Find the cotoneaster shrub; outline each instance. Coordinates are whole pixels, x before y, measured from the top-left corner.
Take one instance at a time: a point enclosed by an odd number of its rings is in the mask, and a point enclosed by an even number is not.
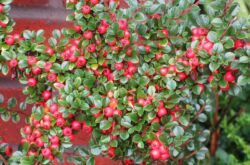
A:
[[[77,147],[74,154],[67,158],[76,164],[94,164],[94,156],[101,155],[117,160],[121,160],[125,164],[150,164],[167,162],[169,164],[196,164],[203,161],[209,153],[207,146],[211,143],[210,154],[214,155],[218,145],[216,140],[219,132],[214,126],[218,123],[219,96],[234,96],[240,93],[242,86],[249,84],[249,57],[250,53],[249,32],[249,19],[237,18],[237,14],[240,9],[238,4],[231,0],[217,0],[207,4],[205,12],[201,8],[207,2],[203,0],[179,0],[175,1],[157,0],[142,1],[132,0],[126,0],[122,2],[118,0],[71,0],[67,1],[67,8],[73,12],[66,19],[75,23],[74,29],[53,30],[53,36],[47,40],[43,37],[43,30],[35,31],[25,31],[20,34],[11,34],[15,22],[8,15],[10,8],[11,0],[0,0],[0,20],[1,70],[4,75],[11,73],[13,78],[18,79],[20,83],[25,85],[23,92],[27,97],[26,102],[21,104],[22,109],[27,104],[33,105],[31,116],[27,120],[27,126],[20,130],[23,138],[20,150],[13,153],[5,143],[1,145],[5,156],[1,156],[1,160],[6,164],[52,164],[55,158],[61,159],[64,151],[72,146],[71,142],[75,133],[80,131],[84,134],[91,134],[91,138],[88,148]],[[2,118],[8,120],[11,113],[1,107]],[[204,124],[208,117],[208,113],[213,124],[211,129]],[[16,99],[10,99],[8,109],[14,106]],[[126,3],[125,7],[121,7],[120,3]],[[14,121],[19,119],[17,113]]]

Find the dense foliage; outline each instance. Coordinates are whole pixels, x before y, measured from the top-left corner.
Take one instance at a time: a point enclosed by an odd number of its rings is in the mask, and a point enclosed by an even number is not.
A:
[[[20,104],[20,109],[25,109],[27,104],[33,105],[31,116],[27,120],[28,125],[21,130],[22,138],[22,146],[19,151],[12,152],[5,142],[0,146],[5,154],[0,159],[6,164],[49,164],[56,158],[61,159],[62,153],[68,148],[72,147],[71,143],[75,133],[81,131],[92,135],[88,148],[75,147],[75,155],[69,156],[69,160],[77,164],[94,164],[94,156],[101,155],[117,160],[121,160],[126,164],[152,164],[156,162],[167,162],[171,164],[191,164],[204,163],[208,157],[216,157],[221,130],[223,127],[224,146],[218,150],[218,161],[225,163],[249,160],[249,141],[243,138],[248,131],[247,127],[241,132],[242,136],[236,134],[237,130],[236,124],[243,129],[242,125],[249,122],[249,114],[238,118],[239,114],[248,110],[247,100],[248,96],[250,46],[249,33],[249,18],[236,18],[240,9],[238,3],[231,0],[218,0],[209,2],[204,0],[178,0],[174,1],[156,0],[141,1],[133,0],[125,0],[126,4],[122,5],[119,0],[68,0],[67,8],[73,12],[66,19],[75,23],[74,29],[53,30],[53,36],[47,40],[43,37],[44,30],[34,31],[25,31],[20,34],[11,34],[15,22],[8,16],[11,0],[0,0],[0,43],[1,47],[0,64],[1,71],[5,75],[11,74],[12,78],[18,79],[20,83],[25,85],[23,92],[27,97],[26,101]],[[10,111],[16,104],[16,99],[9,99],[7,109],[1,107],[1,118],[8,121],[11,115],[14,122],[19,120],[18,113]],[[227,153],[223,151],[234,145],[243,149],[245,157],[241,160],[231,156],[238,153]],[[4,102],[1,95],[0,102]]]

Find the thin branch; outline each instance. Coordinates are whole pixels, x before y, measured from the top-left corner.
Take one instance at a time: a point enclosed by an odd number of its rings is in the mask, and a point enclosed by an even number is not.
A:
[[[3,163],[4,165],[8,165],[8,164],[4,157],[0,154],[0,159]]]
[[[179,20],[179,17],[181,17],[186,14],[190,12],[194,6],[196,6],[200,4],[200,0],[197,1],[193,4],[189,6],[189,7],[182,11],[180,15],[178,17],[172,18],[175,20]]]
[[[196,150],[192,152],[188,155],[183,158],[183,160],[186,160],[193,156],[198,152],[200,151],[198,150]]]

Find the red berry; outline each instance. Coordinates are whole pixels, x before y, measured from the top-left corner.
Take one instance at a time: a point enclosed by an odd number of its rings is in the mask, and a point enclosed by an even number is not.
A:
[[[53,94],[49,91],[44,91],[42,94],[43,99],[46,100],[50,99],[52,95]]]
[[[82,6],[82,13],[85,15],[90,14],[91,10],[90,6],[86,5]]]
[[[13,36],[10,35],[5,38],[5,43],[8,45],[13,45],[15,42],[15,40]]]
[[[38,154],[34,151],[30,150],[29,152],[28,150],[28,156],[36,156]]]
[[[234,43],[234,48],[236,49],[243,48],[245,44],[243,40],[237,39]]]
[[[234,81],[235,80],[235,76],[231,73],[233,72],[227,72],[224,76],[224,80],[225,80],[230,83]]]
[[[112,117],[114,112],[114,109],[113,109],[109,107],[108,107],[104,109],[104,115],[107,117]]]
[[[92,44],[88,46],[87,49],[89,53],[92,53],[96,51],[96,47],[95,44]]]
[[[11,61],[10,59],[9,65],[11,68],[15,68],[18,64],[18,63],[17,59],[12,59]]]
[[[44,146],[44,142],[39,138],[37,138],[35,142],[35,143],[37,146],[38,147],[43,147]]]
[[[134,51],[130,48],[129,47],[125,54],[128,56],[131,56],[132,55],[132,51]]]
[[[164,67],[162,68],[160,68],[160,72],[161,76],[166,76],[168,73],[168,68]]]
[[[162,32],[165,36],[166,37],[170,36],[169,35],[169,33],[167,29],[163,29],[165,30],[162,30]]]
[[[63,127],[65,123],[65,120],[62,118],[57,118],[56,123],[57,126],[59,127]]]
[[[122,45],[122,47],[124,47],[130,45],[130,41],[128,39],[124,38],[120,40],[120,41]]]
[[[141,98],[138,99],[138,104],[142,106],[145,106],[145,100]]]
[[[28,56],[28,62],[27,60],[28,64],[29,65],[33,65],[37,63],[37,58],[33,56]]]
[[[112,147],[108,149],[108,154],[112,159],[115,155],[115,148]]]
[[[186,57],[190,58],[194,58],[196,56],[193,50],[194,49],[188,49],[185,55],[186,55]]]
[[[31,126],[25,126],[23,130],[26,135],[30,135],[32,132]]]
[[[156,60],[161,60],[159,59],[163,57],[163,54],[156,54],[155,56]]]
[[[221,91],[226,92],[230,89],[230,86],[228,82],[226,86],[227,87],[222,87],[220,86]]]
[[[180,81],[184,81],[187,77],[187,76],[184,72],[180,72],[179,74],[178,72],[178,75],[180,79]]]
[[[81,26],[77,25],[74,25],[74,30],[77,32],[81,32]]]
[[[29,78],[28,81],[28,86],[33,87],[37,85],[37,80],[34,78]]]
[[[56,136],[52,136],[50,139],[50,142],[53,144],[59,144],[60,140],[58,136],[54,135]]]
[[[83,57],[83,56],[79,56],[81,57],[78,57],[76,64],[77,67],[79,68],[86,65],[87,61],[86,58]]]
[[[119,20],[118,19],[119,28],[122,30],[126,30],[128,25],[127,21],[123,19]]]
[[[45,158],[49,158],[50,157],[52,153],[50,149],[49,148],[45,148],[43,149],[42,150],[42,154]]]
[[[50,56],[54,55],[54,50],[52,48],[48,47],[46,51],[46,53],[50,55]]]
[[[122,70],[124,65],[123,64],[122,62],[118,63],[115,63],[115,66],[114,66],[116,70]]]
[[[161,155],[159,151],[157,150],[151,150],[150,155],[153,160],[158,160],[159,159]]]
[[[105,26],[101,25],[98,27],[98,30],[99,34],[105,34],[107,32],[107,28]]]
[[[86,123],[83,123],[82,131],[85,133],[91,134],[89,133],[91,133],[93,129],[90,125],[89,127]]]
[[[52,68],[52,63],[50,62],[46,62],[44,68],[46,72],[50,72],[51,66]]]
[[[99,2],[99,0],[90,0],[90,1],[93,5],[97,5]]]
[[[50,81],[54,81],[58,78],[57,77],[56,73],[49,73],[47,77],[48,80]]]
[[[150,145],[153,150],[155,150],[159,149],[159,148],[161,145],[159,141],[157,140],[153,140],[155,141],[152,141],[151,145]]]
[[[161,108],[159,108],[157,114],[159,118],[160,116],[160,118],[166,115],[167,113],[167,109],[163,107]]]
[[[93,36],[93,33],[91,31],[87,31],[83,33],[84,38],[88,40],[91,40]]]
[[[5,150],[5,154],[9,157],[11,157],[11,156],[13,152],[13,151],[12,147],[8,146],[7,146]]]
[[[4,11],[4,5],[0,4],[0,13],[3,13]]]
[[[72,129],[75,130],[80,130],[81,128],[81,123],[77,121],[73,121],[71,125],[72,125]]]
[[[129,39],[130,37],[130,32],[128,30],[124,30],[124,38]]]
[[[208,29],[204,28],[198,28],[198,34],[199,36],[203,36],[207,35],[208,31]]]
[[[49,121],[45,121],[42,123],[42,127],[47,130],[49,130],[51,127],[51,122]]]
[[[208,78],[208,82],[211,83],[214,78],[214,75],[210,75]]]
[[[38,75],[41,74],[42,70],[41,68],[37,67],[33,68],[32,67],[32,72],[34,75]]]
[[[65,127],[63,130],[63,135],[66,136],[71,136],[72,134],[72,129],[68,127]]]
[[[42,134],[40,130],[36,129],[35,129],[32,134],[35,138],[38,138],[42,136]]]
[[[160,159],[163,160],[167,160],[169,158],[169,154],[161,154]]]
[[[204,92],[205,86],[204,84],[197,84],[200,88],[200,94],[202,94]]]
[[[52,113],[54,113],[58,111],[58,105],[57,104],[53,104],[49,107],[49,111]]]

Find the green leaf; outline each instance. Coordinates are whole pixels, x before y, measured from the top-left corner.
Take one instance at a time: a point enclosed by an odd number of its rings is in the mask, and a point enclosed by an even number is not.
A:
[[[10,98],[8,101],[8,108],[12,108],[16,106],[17,102],[18,101],[14,98]]]
[[[238,78],[237,83],[238,85],[243,86],[247,84],[248,84],[250,79],[247,77],[243,75],[240,75]]]
[[[225,55],[226,60],[229,61],[233,61],[235,58],[235,54],[231,52],[227,52]]]
[[[211,62],[209,65],[209,68],[211,71],[212,72],[216,70],[220,67],[219,63],[215,62]]]
[[[92,9],[96,12],[102,12],[104,10],[104,6],[102,4],[99,4],[95,5],[96,6]]]
[[[206,114],[202,113],[200,115],[199,113],[198,120],[203,123],[207,121],[207,117]]]
[[[51,37],[52,38],[49,38],[48,42],[51,47],[56,47],[57,41],[55,38]]]
[[[141,141],[142,139],[140,135],[138,134],[137,134],[133,136],[132,141],[137,143]]]
[[[7,5],[13,2],[13,0],[1,0],[1,3]]]
[[[176,136],[180,136],[184,135],[184,129],[180,126],[175,126],[173,130],[174,135]]]
[[[154,96],[156,91],[155,86],[149,86],[148,90],[147,91],[148,94],[152,96],[153,94]]]
[[[170,90],[175,90],[177,86],[177,84],[175,80],[171,79],[167,79],[167,88]]]
[[[3,75],[7,76],[6,75],[8,74],[9,70],[9,69],[8,65],[3,65],[2,67],[2,71]]]
[[[33,35],[31,31],[29,30],[25,30],[23,33],[23,37],[26,39],[32,39]]]
[[[100,129],[103,130],[108,130],[111,126],[111,122],[107,120],[102,120],[100,123]]]
[[[61,36],[61,34],[60,30],[56,29],[55,30],[54,29],[52,33],[54,38],[59,39]]]
[[[95,165],[95,161],[94,157],[91,157],[87,160],[86,165]]]
[[[4,101],[4,97],[1,93],[0,95],[0,103],[1,105]]]
[[[5,113],[4,111],[1,115],[1,119],[6,122],[9,121],[9,120],[11,116],[10,117],[10,112],[5,111]]]
[[[188,126],[189,123],[185,116],[181,116],[179,120],[182,125],[187,126]]]
[[[224,51],[224,49],[222,43],[215,43],[213,47],[213,52],[216,53],[220,53]]]
[[[239,62],[242,63],[249,63],[250,61],[248,56],[242,56],[241,58],[240,56]]]
[[[20,121],[20,117],[18,113],[13,113],[12,116],[12,122],[14,123],[18,123]]]
[[[221,27],[223,24],[223,22],[221,18],[214,18],[211,22],[213,26],[217,27]]]
[[[135,16],[135,21],[140,22],[145,21],[146,20],[146,16],[141,12],[138,12]]]
[[[139,34],[143,36],[144,35],[145,35],[148,29],[146,25],[142,24],[141,23],[138,27],[138,30]]]
[[[127,131],[124,131],[120,132],[120,138],[123,140],[127,140],[129,137],[129,133]]]
[[[94,147],[90,149],[91,153],[96,156],[100,155],[102,151],[99,147],[95,147],[94,145]]]
[[[215,42],[214,43],[218,41],[218,34],[216,32],[212,31],[211,30],[208,34],[208,38],[211,42]]]

